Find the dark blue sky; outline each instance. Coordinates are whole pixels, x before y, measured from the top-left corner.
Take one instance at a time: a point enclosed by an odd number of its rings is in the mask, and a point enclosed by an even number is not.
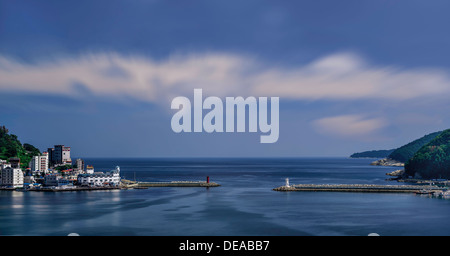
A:
[[[0,58],[0,92],[3,99],[0,105],[0,123],[7,126],[25,142],[33,143],[42,150],[55,144],[71,145],[73,154],[83,156],[278,156],[347,155],[356,151],[397,147],[427,133],[450,127],[447,98],[450,90],[448,85],[450,35],[446,26],[450,24],[449,1],[323,1],[103,1],[7,1],[0,1]],[[189,68],[201,70],[209,65],[208,59],[220,70],[227,62],[244,66],[236,71],[225,70],[217,88],[224,88],[227,81],[234,88],[231,92],[248,92],[248,81],[272,81],[272,84],[255,91],[280,95],[280,140],[272,145],[259,144],[259,134],[174,134],[170,128],[170,96],[179,95],[191,96],[182,84],[196,85],[195,76],[184,79],[180,72]],[[107,83],[116,77],[133,77],[130,81],[141,81],[133,71],[139,69],[158,70],[158,85],[153,79],[147,90],[131,82],[121,84],[108,91]],[[322,69],[324,65],[336,70],[343,66],[345,73],[333,77],[316,91],[306,90],[308,82],[331,75]],[[91,73],[104,64],[98,59],[120,56],[118,60],[107,62],[112,65],[107,74]],[[302,80],[311,68],[319,71],[313,79]],[[174,56],[182,56],[177,67],[171,61]],[[232,56],[232,60],[218,58],[217,54]],[[88,70],[79,71],[79,67],[93,64]],[[57,84],[70,80],[70,87]],[[352,83],[361,83],[362,92]],[[201,55],[195,63],[191,55]],[[340,57],[326,59],[337,54],[345,54]],[[330,129],[329,125],[337,127],[337,132]],[[348,135],[353,131],[361,131],[353,136]],[[302,85],[295,89],[295,82]],[[243,72],[229,80],[237,72]],[[169,82],[176,76],[176,82]]]
[[[43,58],[60,54],[77,54],[93,51],[114,51],[126,54],[133,53],[142,54],[157,58],[163,58],[178,51],[229,51],[255,55],[282,63],[303,63],[324,55],[344,50],[358,51],[376,64],[398,64],[404,66],[449,66],[446,56],[449,52],[450,35],[446,31],[445,24],[449,24],[450,19],[447,12],[450,6],[449,1],[434,1],[425,3],[421,1],[347,1],[221,1],[113,1],[1,1],[0,30],[1,34],[0,49],[3,53],[26,58]]]

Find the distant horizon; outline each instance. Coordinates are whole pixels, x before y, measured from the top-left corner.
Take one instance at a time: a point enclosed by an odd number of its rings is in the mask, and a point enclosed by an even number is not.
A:
[[[350,156],[296,156],[288,157],[290,156],[270,157],[266,157],[254,156],[256,157],[248,156],[235,157],[229,156],[216,156],[218,157],[212,156],[203,157],[199,156],[190,156],[192,157],[186,156],[181,157],[175,156],[171,156],[167,157],[74,157],[71,159],[127,159],[285,159],[308,158],[350,158]]]

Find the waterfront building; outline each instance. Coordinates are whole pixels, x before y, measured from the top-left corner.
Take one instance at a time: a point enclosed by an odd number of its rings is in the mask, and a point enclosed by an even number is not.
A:
[[[46,176],[45,174],[44,181],[44,185],[47,186],[55,186],[57,184],[57,180],[63,178],[59,175],[55,174],[47,174]]]
[[[48,163],[49,165],[48,153],[46,152],[42,152],[44,153],[40,156],[33,156],[29,164],[29,168],[30,168],[32,173],[41,172],[45,173],[44,174],[48,172]]]
[[[55,160],[54,159],[54,148],[49,148],[47,149],[48,155],[49,167],[54,165]]]
[[[105,173],[101,172],[88,173],[84,174],[79,174],[77,180],[79,185],[90,186],[118,186],[120,183],[120,168],[118,165],[115,169]]]
[[[63,170],[59,172],[62,174],[63,178],[67,180],[73,184],[77,181],[78,175],[82,173],[76,169],[66,169],[68,170]]]
[[[29,163],[29,167],[32,173],[36,172],[40,170],[40,157],[38,156],[33,156],[30,161]]]
[[[24,184],[27,183],[32,184],[36,183],[35,177],[34,176],[30,176],[26,175],[28,176],[24,176]]]
[[[44,172],[44,173],[48,171],[49,165],[49,161],[48,152],[43,152],[42,155],[41,154],[39,161],[40,159],[39,168],[40,168],[39,170]]]
[[[82,171],[84,171],[84,160],[80,159],[77,159],[76,162],[77,170],[81,172]]]
[[[24,180],[24,176],[22,171],[20,168],[6,167],[1,170],[0,184],[1,186],[10,187],[15,187],[13,188],[19,187],[23,187]]]
[[[70,147],[67,147],[63,145],[55,145],[54,148],[48,148],[48,153],[49,157],[50,165],[55,166],[53,165],[58,165],[71,164],[72,162],[71,158],[70,157],[70,151],[71,151]]]
[[[93,174],[94,172],[94,167],[91,165],[87,165],[86,172],[86,174]]]
[[[50,186],[61,187],[73,185],[70,181],[64,178],[60,175],[56,174],[46,174],[44,178],[44,185],[46,186]]]

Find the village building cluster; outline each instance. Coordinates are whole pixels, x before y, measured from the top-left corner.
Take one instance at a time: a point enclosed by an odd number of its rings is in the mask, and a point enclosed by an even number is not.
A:
[[[116,187],[120,185],[120,167],[117,166],[115,169],[107,172],[96,172],[91,164],[86,166],[83,159],[77,159],[73,164],[70,155],[71,148],[63,145],[56,145],[38,156],[34,156],[29,163],[28,168],[21,168],[20,159],[15,157],[7,160],[0,160],[0,188],[39,188],[43,187],[59,189],[63,189],[75,187]]]

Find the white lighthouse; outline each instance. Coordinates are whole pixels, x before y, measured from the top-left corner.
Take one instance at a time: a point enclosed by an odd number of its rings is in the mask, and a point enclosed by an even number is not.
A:
[[[285,179],[286,183],[285,186],[288,187],[290,187],[289,182],[289,178],[287,178]]]

